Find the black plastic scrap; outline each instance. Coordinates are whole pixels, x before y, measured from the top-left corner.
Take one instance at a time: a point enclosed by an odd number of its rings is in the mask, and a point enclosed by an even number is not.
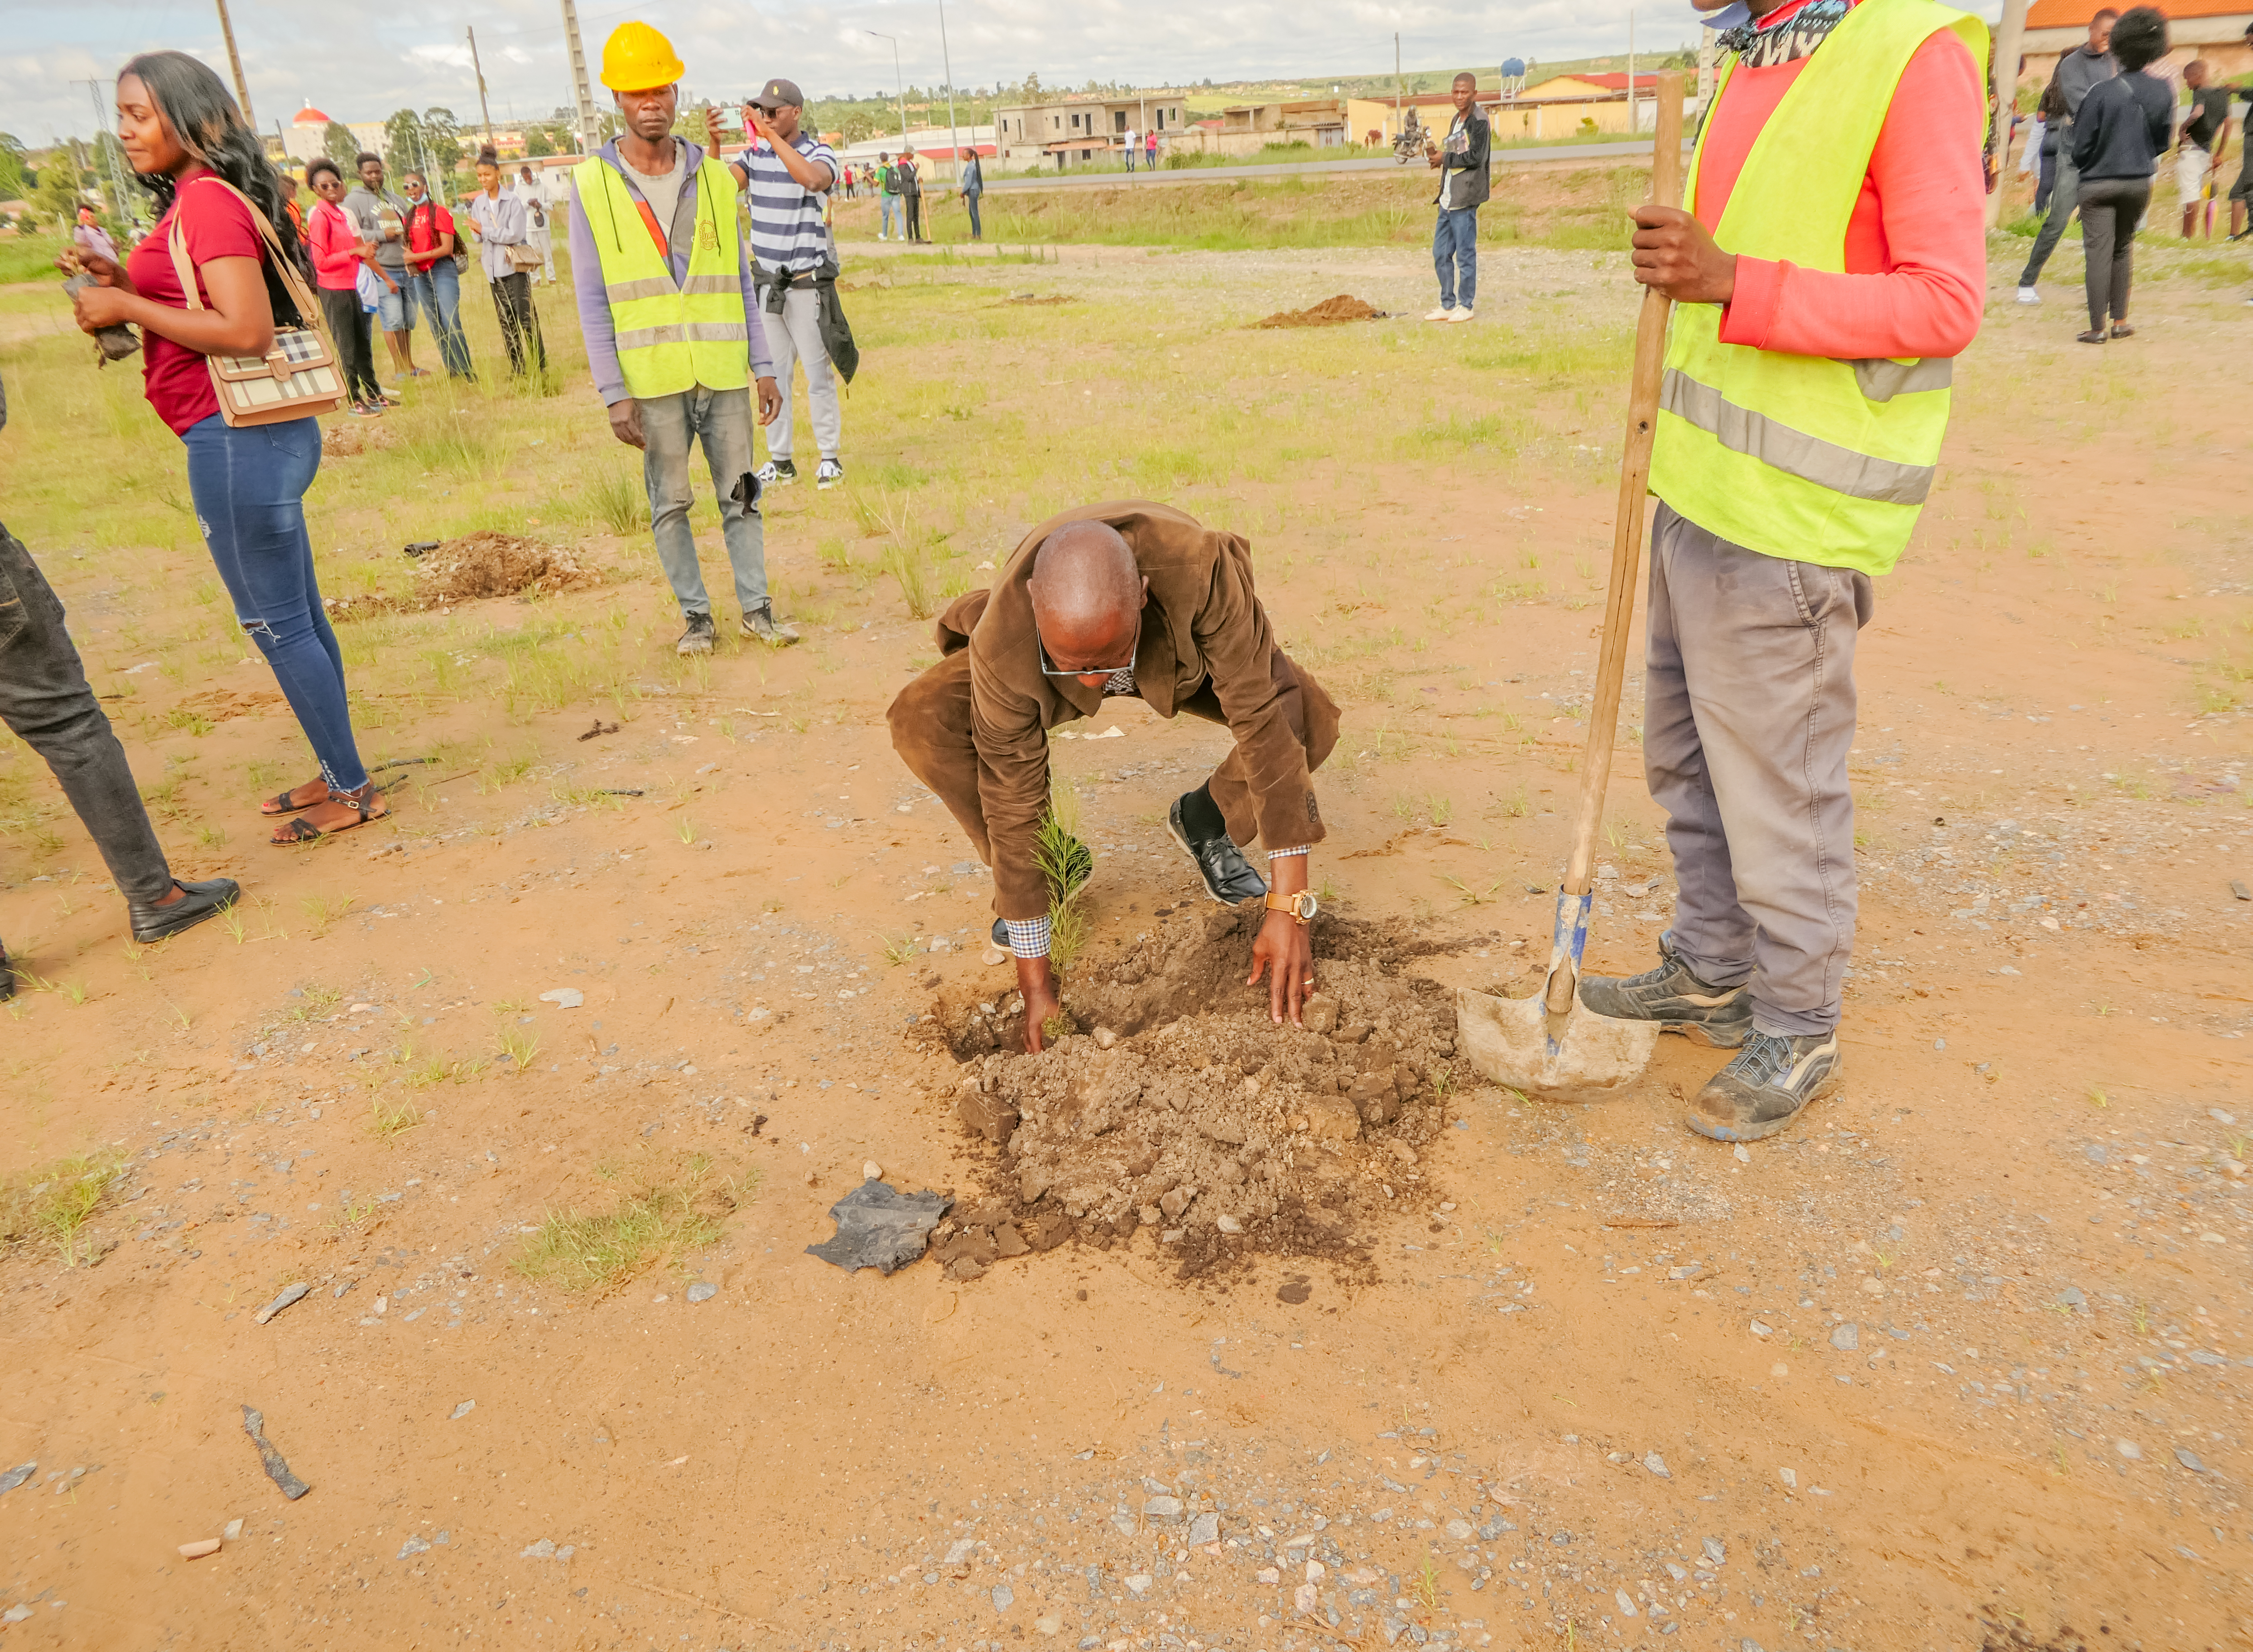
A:
[[[245,1431],[260,1449],[265,1473],[288,1499],[294,1501],[304,1495],[311,1488],[296,1475],[282,1455],[264,1434],[262,1412],[245,1404],[242,1407]]]
[[[929,1191],[905,1195],[881,1180],[865,1181],[830,1209],[837,1230],[832,1240],[807,1247],[807,1252],[850,1272],[874,1265],[886,1276],[924,1254],[930,1232],[954,1202],[950,1195]]]

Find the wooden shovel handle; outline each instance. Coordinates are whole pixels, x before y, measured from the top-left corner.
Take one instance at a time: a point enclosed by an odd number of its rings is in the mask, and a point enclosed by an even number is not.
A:
[[[1589,890],[1606,795],[1638,579],[1648,486],[1671,301],[1654,289],[1645,288],[1638,319],[1602,638],[1584,753],[1581,795],[1564,884],[1565,892],[1578,896]],[[1678,73],[1658,75],[1651,200],[1662,206],[1680,202],[1683,78]],[[1549,980],[1547,1007],[1555,1014],[1570,1011],[1577,988],[1577,972],[1559,968]]]

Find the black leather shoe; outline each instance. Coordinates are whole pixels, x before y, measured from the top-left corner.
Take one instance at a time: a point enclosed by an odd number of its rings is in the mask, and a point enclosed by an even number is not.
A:
[[[1168,832],[1195,862],[1208,896],[1217,903],[1232,907],[1248,900],[1264,898],[1269,889],[1266,880],[1248,861],[1240,849],[1225,833],[1205,840],[1192,842],[1184,827],[1182,801],[1177,799],[1168,812]]]
[[[0,944],[0,1002],[7,1002],[14,998],[16,987],[16,978],[3,944]]]
[[[232,905],[240,897],[240,886],[234,880],[222,878],[199,882],[175,881],[185,897],[166,907],[129,901],[129,911],[135,941],[146,944],[161,940],[195,926]]]

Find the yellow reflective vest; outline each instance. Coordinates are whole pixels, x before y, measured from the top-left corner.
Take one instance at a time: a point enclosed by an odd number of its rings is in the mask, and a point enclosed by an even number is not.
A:
[[[1672,313],[1650,477],[1651,491],[1685,517],[1723,539],[1768,554],[1881,575],[1897,561],[1930,489],[1949,415],[1953,359],[1845,360],[1790,354],[1721,342],[1719,305],[1684,304]],[[1843,273],[1845,233],[1897,83],[1913,54],[1937,30],[1954,29],[1984,70],[1988,31],[1978,19],[1927,0],[1862,0],[1810,57],[1754,142],[1713,234],[1726,252]],[[1736,67],[1733,59],[1716,91],[1691,164],[1685,204],[1693,208],[1705,138]],[[1972,150],[1983,137],[1976,128],[1958,136]]]
[[[628,392],[638,400],[675,394],[700,386],[711,389],[741,388],[750,385],[748,334],[742,291],[733,177],[724,165],[707,156],[696,171],[696,220],[687,271],[678,284],[619,170],[600,157],[590,157],[573,171],[577,197],[601,262],[600,274],[615,324],[617,355]]]

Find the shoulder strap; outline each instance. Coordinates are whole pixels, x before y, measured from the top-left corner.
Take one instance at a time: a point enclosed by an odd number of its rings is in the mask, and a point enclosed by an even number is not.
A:
[[[309,329],[325,331],[324,313],[282,245],[273,226],[258,206],[225,179],[206,172],[190,183],[210,181],[235,197],[249,213],[270,250],[273,265],[296,307],[303,324]],[[179,202],[176,195],[170,246],[175,266],[182,274],[182,282],[191,309],[204,309],[197,296],[197,284],[185,248],[180,221]]]

